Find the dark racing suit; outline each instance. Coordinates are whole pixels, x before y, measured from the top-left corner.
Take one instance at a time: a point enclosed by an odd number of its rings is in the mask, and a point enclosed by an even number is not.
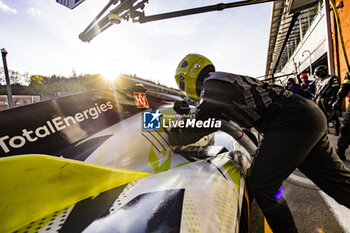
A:
[[[306,82],[302,82],[301,85],[301,87],[304,92],[304,97],[308,99],[312,99],[313,95],[312,91],[313,87],[312,85],[313,85],[311,81],[307,80]]]
[[[339,156],[342,160],[346,160],[345,153],[345,152],[348,147],[350,143],[350,108],[348,107],[345,114],[344,119],[341,125],[340,130],[340,136],[338,139],[337,145],[338,147],[337,152]],[[349,75],[346,75],[345,78],[344,82],[341,87],[337,95],[337,102],[341,104],[343,100],[348,94],[350,91],[350,79]]]
[[[325,115],[327,119],[328,123],[329,122],[335,121],[335,136],[339,135],[340,122],[338,116],[332,110],[332,103],[336,100],[336,96],[339,89],[339,82],[338,77],[334,76],[327,76],[324,78],[317,78],[315,84],[315,102],[321,109]]]
[[[288,90],[296,94],[298,94],[304,97],[305,95],[305,93],[301,86],[301,85],[295,83],[290,86],[286,88]]]
[[[321,110],[311,101],[285,90],[281,87],[268,84],[249,77],[220,72],[215,72],[206,79],[202,87],[200,102],[195,118],[203,120],[210,118],[231,120],[246,128],[254,127],[263,134],[263,140],[251,168],[251,173],[247,183],[249,189],[261,208],[270,226],[275,233],[281,232],[285,233],[297,231],[293,218],[287,205],[283,198],[277,199],[275,196],[278,192],[283,182],[297,167],[324,191],[340,203],[350,208],[350,172],[339,158],[331,146],[327,134],[327,122]],[[196,129],[186,128],[181,130],[175,130],[170,132],[170,143],[174,145],[184,145],[192,143],[216,129]]]

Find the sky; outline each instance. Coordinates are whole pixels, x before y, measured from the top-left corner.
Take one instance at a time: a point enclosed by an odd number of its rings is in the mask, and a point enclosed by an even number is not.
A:
[[[272,3],[266,3],[189,16],[146,23],[142,24],[125,21],[118,25],[114,25],[96,37],[89,43],[81,41],[78,36],[110,0],[87,0],[73,10],[59,4],[54,0],[0,0],[0,48],[4,48],[8,51],[7,60],[9,69],[23,73],[27,72],[31,75],[38,74],[47,76],[58,75],[71,76],[74,69],[77,74],[99,73],[109,78],[115,77],[122,73],[135,74],[139,77],[153,80],[172,87],[177,87],[174,78],[175,69],[183,57],[189,53],[198,53],[204,55],[214,63],[216,70],[258,77],[264,75],[267,55]],[[156,14],[183,9],[234,1],[194,0],[150,0],[144,9],[146,15]]]

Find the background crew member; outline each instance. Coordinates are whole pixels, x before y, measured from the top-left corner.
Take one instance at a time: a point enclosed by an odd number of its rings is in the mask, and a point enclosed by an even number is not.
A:
[[[304,92],[301,87],[302,86],[296,83],[294,78],[288,78],[287,82],[286,89],[296,94],[298,94],[302,96],[304,96]]]
[[[196,54],[189,54],[178,65],[175,76],[176,81],[180,89],[191,99],[199,102],[196,114],[196,120],[205,120],[209,118],[231,120],[246,128],[254,127],[264,134],[262,143],[251,167],[251,173],[247,183],[249,190],[256,200],[263,212],[270,226],[275,233],[281,232],[285,233],[297,231],[292,215],[283,197],[277,201],[276,196],[283,182],[297,167],[325,192],[331,196],[338,202],[350,208],[350,172],[339,158],[331,146],[327,134],[327,121],[322,112],[314,103],[279,86],[271,85],[250,77],[222,72],[216,72],[212,62],[203,56]],[[184,128],[182,129],[172,129],[169,136],[171,145],[187,145],[216,130],[205,128]]]
[[[312,94],[314,91],[314,84],[312,84],[312,82],[308,80],[308,75],[306,73],[302,73],[300,77],[300,78],[302,81],[300,85],[301,85],[301,89],[302,89],[304,93],[304,97],[310,99],[312,99],[313,95]]]
[[[338,155],[342,160],[346,160],[345,152],[348,147],[350,143],[350,108],[348,107],[343,121],[340,128],[340,136],[338,139],[337,145],[338,147],[337,151]],[[335,111],[339,111],[340,109],[341,104],[343,100],[348,94],[350,90],[350,80],[349,73],[346,73],[344,81],[337,95],[337,98],[333,105],[333,110]]]
[[[326,117],[328,122],[332,122],[335,121],[334,128],[335,126],[335,136],[339,135],[340,122],[338,117],[336,113],[332,109],[332,104],[335,102],[337,93],[339,89],[339,82],[338,77],[334,76],[328,75],[328,71],[326,66],[322,65],[316,68],[315,71],[316,82],[315,83],[315,101],[317,105],[321,108]]]

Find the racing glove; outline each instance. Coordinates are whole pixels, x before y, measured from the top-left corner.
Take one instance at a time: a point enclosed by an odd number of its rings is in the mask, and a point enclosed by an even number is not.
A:
[[[188,114],[190,112],[190,108],[188,103],[183,100],[184,101],[176,101],[173,107],[174,111],[179,114]]]

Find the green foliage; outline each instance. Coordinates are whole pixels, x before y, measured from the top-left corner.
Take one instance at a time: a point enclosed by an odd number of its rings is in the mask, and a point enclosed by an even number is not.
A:
[[[36,85],[40,85],[43,84],[44,77],[40,75],[31,75],[30,78],[30,86]]]

